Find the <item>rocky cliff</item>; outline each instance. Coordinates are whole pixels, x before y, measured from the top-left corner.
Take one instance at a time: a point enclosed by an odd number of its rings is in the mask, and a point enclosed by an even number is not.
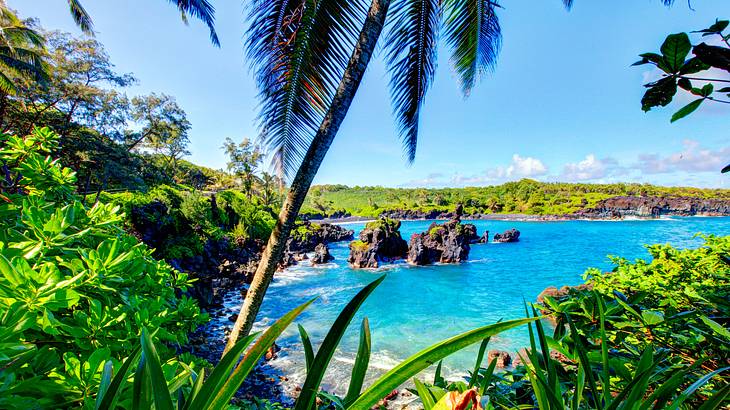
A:
[[[650,197],[628,196],[617,196],[599,202],[596,206],[576,212],[574,216],[582,218],[613,218],[620,219],[628,216],[641,217],[658,217],[663,215],[678,216],[693,216],[697,215],[712,216],[730,216],[730,201],[719,199],[687,198]]]

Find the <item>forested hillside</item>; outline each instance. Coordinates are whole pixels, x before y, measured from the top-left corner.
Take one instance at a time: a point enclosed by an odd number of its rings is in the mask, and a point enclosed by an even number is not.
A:
[[[343,185],[321,185],[313,187],[307,198],[303,214],[328,216],[346,214],[368,217],[376,217],[385,211],[406,210],[450,212],[458,202],[463,204],[465,214],[493,214],[565,215],[596,206],[600,201],[619,196],[677,198],[717,199],[730,202],[730,189],[705,189],[689,187],[664,187],[646,184],[616,183],[612,184],[550,183],[525,179],[496,186],[455,188],[416,188],[350,187]]]

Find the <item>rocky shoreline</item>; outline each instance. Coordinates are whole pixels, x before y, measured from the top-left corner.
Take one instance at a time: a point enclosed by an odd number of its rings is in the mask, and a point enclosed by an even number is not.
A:
[[[463,214],[460,218],[468,220],[538,221],[562,221],[586,219],[593,220],[618,220],[628,218],[638,218],[653,219],[665,216],[730,216],[730,200],[697,198],[646,197],[636,196],[617,196],[600,201],[593,207],[583,209],[571,214],[556,214],[540,215],[518,214],[467,214]],[[436,210],[426,211],[407,209],[386,210],[378,216],[404,221],[411,220],[448,220],[454,217],[454,213]],[[327,218],[321,215],[302,215],[310,220],[325,223],[344,223],[369,221],[375,219],[351,215],[347,213],[340,212]]]

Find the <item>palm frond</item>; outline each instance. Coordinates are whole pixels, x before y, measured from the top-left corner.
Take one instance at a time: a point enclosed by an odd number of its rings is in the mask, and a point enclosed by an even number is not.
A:
[[[501,46],[501,28],[495,11],[499,6],[494,0],[447,0],[444,5],[446,14],[445,27],[446,42],[452,49],[452,63],[457,74],[464,94],[468,95],[483,73],[494,69]]]
[[[327,109],[344,70],[357,37],[359,25],[365,16],[365,9],[360,1],[334,0],[256,0],[250,17],[251,25],[246,34],[247,54],[256,75],[261,103],[260,119],[262,128],[260,137],[268,151],[272,153],[272,164],[280,175],[292,176],[297,169]]]
[[[182,15],[183,22],[187,23],[187,16],[191,16],[200,20],[209,28],[211,41],[215,46],[220,47],[220,42],[215,29],[215,9],[208,0],[168,0],[173,4],[177,5]]]
[[[391,77],[390,82],[391,96],[400,134],[408,162],[413,162],[416,153],[420,110],[426,93],[432,83],[436,66],[438,30],[441,18],[441,6],[439,0],[401,0],[393,5],[393,19],[386,41],[388,70]]]
[[[91,35],[93,35],[93,24],[92,20],[90,16],[82,5],[79,0],[68,0],[69,10],[75,23],[79,26],[84,33]]]

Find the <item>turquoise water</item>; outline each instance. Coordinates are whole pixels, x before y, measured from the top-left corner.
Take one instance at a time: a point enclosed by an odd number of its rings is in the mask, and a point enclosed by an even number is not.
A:
[[[643,243],[669,243],[681,247],[697,247],[703,242],[693,235],[699,232],[730,235],[730,218],[691,217],[654,220],[618,221],[517,222],[505,221],[474,221],[480,235],[487,228],[492,235],[510,228],[521,230],[520,243],[472,245],[469,263],[416,267],[401,263],[374,270],[352,270],[347,265],[348,243],[331,244],[334,263],[312,268],[306,262],[278,274],[270,288],[261,313],[259,326],[264,326],[287,311],[314,296],[320,297],[299,320],[316,343],[320,342],[339,311],[360,288],[385,273],[386,279],[365,303],[346,336],[325,381],[330,388],[340,392],[345,389],[357,345],[359,324],[363,316],[369,317],[372,336],[371,378],[383,372],[410,355],[438,341],[475,327],[524,316],[523,300],[532,301],[547,286],[578,285],[586,268],[612,269],[607,255],[618,255],[631,259],[649,257]],[[283,353],[272,364],[282,370],[295,383],[303,378],[303,356],[295,328],[290,328],[283,340]],[[520,328],[493,338],[490,347],[514,352],[528,343],[526,328]],[[447,374],[457,376],[473,365],[476,348],[456,354],[445,361]],[[427,229],[432,221],[410,221],[403,223],[401,230],[404,238]],[[364,224],[347,224],[358,233]]]

